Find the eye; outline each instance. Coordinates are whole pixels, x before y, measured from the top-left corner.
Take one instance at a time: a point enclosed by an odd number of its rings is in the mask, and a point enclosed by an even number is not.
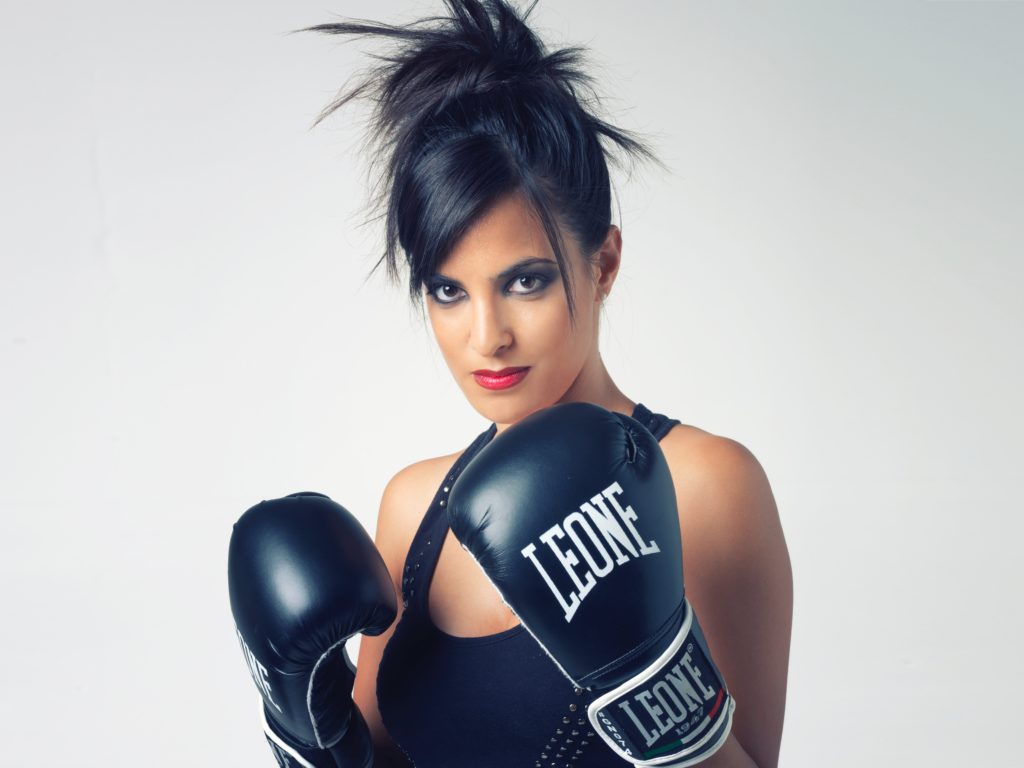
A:
[[[538,292],[546,286],[549,281],[548,278],[538,274],[527,274],[521,275],[513,279],[509,285],[509,289],[517,287],[524,290],[512,290],[511,293],[526,294],[530,294]]]
[[[436,283],[429,288],[429,294],[434,300],[440,304],[451,304],[458,300],[461,289],[454,285],[449,283]]]

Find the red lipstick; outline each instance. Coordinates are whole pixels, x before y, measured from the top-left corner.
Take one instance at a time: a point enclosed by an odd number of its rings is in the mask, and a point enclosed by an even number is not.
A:
[[[478,384],[490,390],[501,390],[514,386],[524,379],[529,371],[529,367],[509,367],[496,371],[481,369],[473,372],[474,377]]]

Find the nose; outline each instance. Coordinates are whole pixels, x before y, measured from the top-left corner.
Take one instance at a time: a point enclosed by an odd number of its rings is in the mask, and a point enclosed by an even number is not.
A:
[[[494,357],[511,345],[513,338],[511,328],[500,307],[498,302],[487,299],[482,299],[474,302],[472,312],[472,325],[470,333],[470,345],[473,351],[482,357]]]

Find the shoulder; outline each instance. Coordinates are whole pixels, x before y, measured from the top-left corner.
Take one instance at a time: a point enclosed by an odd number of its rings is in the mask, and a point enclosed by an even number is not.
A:
[[[748,542],[752,531],[776,526],[779,520],[778,511],[768,478],[760,462],[748,448],[737,440],[705,431],[689,425],[677,425],[662,439],[661,446],[672,474],[680,507],[680,515],[688,528],[699,527],[705,533],[718,532],[719,536],[741,537]]]
[[[386,485],[382,495],[377,521],[376,544],[393,574],[399,572],[408,548],[437,488],[462,451],[451,454],[425,459],[406,466],[394,474]]]
[[[674,429],[661,441],[675,486],[686,576],[699,574],[704,585],[717,591],[740,592],[755,595],[759,590],[769,588],[783,593],[792,591],[791,563],[779,512],[769,480],[760,462],[748,448],[736,440],[683,425]]]
[[[757,460],[749,449],[737,440],[712,433],[691,425],[681,424],[673,427],[660,442],[663,451],[668,459],[674,475],[677,471],[688,473],[691,480],[696,479],[696,475],[704,475],[704,479],[711,479],[715,475],[723,472],[742,473],[754,470]]]
[[[392,516],[401,516],[403,510],[416,501],[422,500],[429,503],[430,498],[439,483],[461,453],[460,451],[451,454],[425,459],[406,466],[393,475],[386,485],[382,497],[382,509],[386,504]]]

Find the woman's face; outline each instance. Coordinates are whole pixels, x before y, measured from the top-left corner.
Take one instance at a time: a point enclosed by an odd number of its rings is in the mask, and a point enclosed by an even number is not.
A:
[[[563,235],[567,257],[571,262],[576,325],[571,324],[564,288],[553,251],[542,226],[519,195],[512,195],[499,202],[467,231],[425,286],[428,313],[435,336],[451,373],[473,407],[486,418],[501,425],[512,424],[535,411],[572,397],[572,392],[599,358],[597,342],[600,302],[607,287],[598,282],[599,269],[587,265],[574,238]]]

